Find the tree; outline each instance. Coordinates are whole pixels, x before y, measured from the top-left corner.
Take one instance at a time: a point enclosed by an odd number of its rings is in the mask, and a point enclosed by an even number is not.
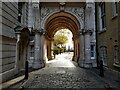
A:
[[[66,51],[66,49],[65,45],[68,41],[68,35],[72,34],[70,33],[72,32],[67,29],[62,29],[58,31],[57,31],[55,35],[54,36],[54,50],[53,48],[54,54],[64,53],[62,52]]]
[[[54,45],[56,46],[60,46],[61,47],[66,43],[68,39],[67,36],[62,35],[58,34],[54,36]]]

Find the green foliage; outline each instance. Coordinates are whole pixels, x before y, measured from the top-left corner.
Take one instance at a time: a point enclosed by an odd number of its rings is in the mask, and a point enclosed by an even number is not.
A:
[[[56,54],[60,54],[64,52],[65,52],[65,47],[59,48],[61,47],[54,46],[53,52],[56,56]]]
[[[61,44],[61,46],[66,43],[68,39],[67,36],[61,35],[57,34],[59,35],[55,35],[54,38],[54,45],[56,46],[60,46]]]
[[[68,40],[67,34],[68,35],[72,32],[67,29],[62,29],[57,32],[56,33],[54,36],[54,47],[53,51],[54,55],[57,54],[58,54],[62,53],[66,51],[66,47],[64,47],[64,44],[66,44]]]

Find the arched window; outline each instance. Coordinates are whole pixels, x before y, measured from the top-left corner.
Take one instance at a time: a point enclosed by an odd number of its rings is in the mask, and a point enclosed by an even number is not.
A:
[[[21,24],[22,20],[23,12],[23,7],[25,3],[26,2],[18,2],[18,20]]]
[[[93,45],[95,44],[91,45],[91,59],[95,59],[96,58],[95,55],[96,57],[95,49],[95,45]]]
[[[113,0],[112,5],[112,17],[113,17],[117,16],[118,11],[117,8],[118,8],[117,3],[119,3],[115,1],[117,0]]]
[[[100,57],[101,55],[101,60],[103,61],[103,65],[107,66],[107,47],[103,46],[101,47],[100,48],[101,53]]]
[[[99,5],[99,15],[100,23],[99,21],[100,27],[100,32],[107,30],[106,29],[106,17],[105,6],[105,2],[101,2]]]
[[[114,65],[117,66],[119,65],[120,67],[119,57],[118,52],[119,54],[119,50],[117,45],[115,45],[114,48]]]

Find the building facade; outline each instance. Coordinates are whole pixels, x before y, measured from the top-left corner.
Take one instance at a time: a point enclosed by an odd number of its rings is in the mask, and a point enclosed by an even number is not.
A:
[[[67,28],[68,29],[72,32],[73,36],[74,46],[74,52],[73,61],[77,62],[81,68],[82,67],[87,68],[96,67],[96,54],[95,50],[96,46],[95,19],[95,3],[93,2],[40,2],[32,2],[32,0],[28,1],[30,2],[1,2],[0,0],[0,24],[2,27],[2,32],[0,33],[0,37],[2,38],[0,42],[1,47],[2,47],[0,51],[1,55],[0,60],[1,61],[0,66],[2,69],[0,73],[0,76],[2,76],[2,81],[8,80],[10,78],[21,70],[25,70],[25,65],[26,59],[29,63],[29,67],[31,67],[35,69],[39,69],[45,67],[46,61],[47,59],[50,60],[52,59],[52,47],[54,39],[53,38],[54,35],[58,30],[63,28],[63,29]]]
[[[120,27],[119,29],[120,23],[120,17],[119,19],[120,15],[120,6],[119,2],[114,2],[116,1],[110,2],[104,2],[100,1],[102,2],[97,2],[96,4],[97,18],[97,22],[96,20],[97,24],[96,23],[97,27],[97,43],[98,55],[98,59],[99,61],[102,60],[104,65],[107,67],[111,68],[112,69],[120,71],[120,44],[119,45],[120,41]]]
[[[26,38],[29,32],[27,28],[28,22],[28,3],[22,3],[23,8],[22,6],[22,8],[18,7],[22,5],[18,5],[18,3],[16,2],[4,2],[0,1],[0,26],[1,30],[0,35],[0,47],[1,45],[0,52],[1,53],[0,60],[0,76],[2,80],[0,80],[0,81],[4,81],[8,79],[17,73],[18,71],[24,63],[23,58],[25,58],[25,52],[27,51],[23,51],[22,49],[24,46],[24,50],[25,50],[27,38]],[[19,25],[23,26],[24,24],[24,28],[21,27],[21,32],[19,33],[16,32],[15,33],[14,28]],[[23,56],[21,58],[19,57],[17,52]],[[21,15],[21,19],[19,16],[18,12],[22,12],[20,13]],[[22,61],[22,63],[17,64],[21,59]],[[16,36],[16,34],[21,34],[21,36],[19,35]],[[20,59],[18,61],[17,57],[18,58]],[[21,50],[20,48],[21,46]],[[25,44],[22,44],[23,43]]]

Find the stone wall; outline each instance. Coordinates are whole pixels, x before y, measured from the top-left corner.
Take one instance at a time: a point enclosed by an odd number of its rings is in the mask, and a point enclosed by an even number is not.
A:
[[[2,79],[4,79],[1,81],[5,81],[6,80],[14,74],[15,74],[15,60],[16,56],[15,58],[16,54],[16,42],[14,28],[16,24],[17,26],[17,18],[18,16],[17,11],[18,13],[17,7],[18,7],[16,2],[12,3],[14,2],[2,2],[2,7],[0,7],[2,15],[1,13],[2,20],[1,18],[2,21],[0,23],[2,26],[2,32],[0,33],[0,37],[3,39],[0,41],[0,45],[2,48],[0,51],[1,54],[0,61],[2,61],[2,63],[0,63],[0,68],[2,68],[1,72],[0,70],[0,75],[2,75]],[[13,72],[12,73],[12,74],[9,73]]]
[[[1,31],[3,32],[0,32],[0,38],[3,38],[0,41],[0,47],[3,47],[1,48],[0,49],[0,61],[3,63],[0,63],[0,68],[2,68],[2,70],[0,70],[0,76],[2,76],[2,82],[7,80],[12,76],[17,73],[17,70],[15,64],[16,66],[16,37],[14,29],[18,24],[21,24],[18,21],[18,3],[16,2],[11,2],[7,1],[9,2],[0,2],[0,18],[1,16],[0,23],[1,27],[2,25],[2,30],[0,30]],[[23,21],[22,23],[23,25],[27,25],[28,21],[27,23],[28,18],[27,20],[28,14],[27,16],[28,11],[27,13],[27,7],[28,9],[26,2],[23,10],[24,14],[25,17],[22,17]]]

